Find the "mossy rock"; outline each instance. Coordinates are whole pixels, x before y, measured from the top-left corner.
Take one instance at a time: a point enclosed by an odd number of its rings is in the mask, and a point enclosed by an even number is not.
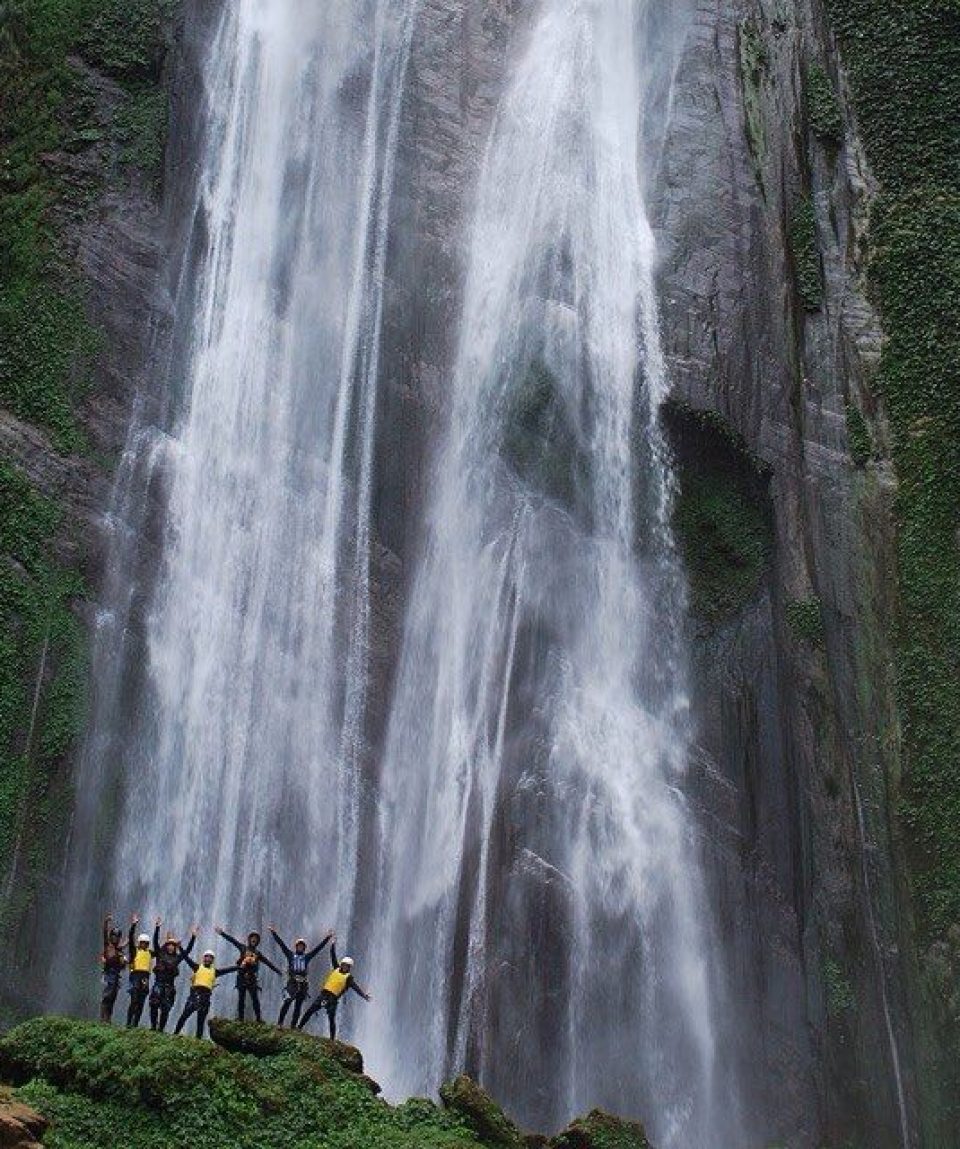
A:
[[[551,1149],[651,1149],[644,1127],[639,1123],[620,1118],[597,1109],[575,1121],[549,1143]]]
[[[460,1115],[485,1145],[498,1146],[504,1149],[525,1149],[527,1143],[519,1130],[490,1096],[467,1075],[460,1075],[454,1080],[442,1086],[440,1090],[440,1097],[446,1107]]]
[[[717,413],[697,411],[674,401],[663,410],[664,422],[676,459],[679,488],[674,508],[673,528],[687,570],[693,615],[712,628],[738,615],[754,601],[768,573],[773,549],[773,534],[767,486],[769,474],[763,463],[750,453],[743,439]]]
[[[189,1145],[194,1149],[287,1149],[291,1146],[321,1145],[329,1149],[470,1149],[482,1144],[461,1114],[419,1099],[394,1108],[373,1095],[364,1076],[356,1071],[358,1060],[325,1040],[257,1024],[219,1023],[215,1028],[222,1039],[249,1051],[242,1052],[184,1035],[162,1034],[64,1018],[36,1018],[0,1038],[0,1079],[16,1087],[14,1097],[51,1123],[44,1143],[51,1149],[81,1149],[114,1143],[118,1134],[139,1149],[168,1149],[172,1145]]]

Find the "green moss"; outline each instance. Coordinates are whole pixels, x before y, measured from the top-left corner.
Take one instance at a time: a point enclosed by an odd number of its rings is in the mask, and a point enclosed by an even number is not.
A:
[[[787,603],[785,609],[786,620],[791,632],[796,640],[805,642],[818,646],[822,645],[824,638],[824,624],[822,614],[822,606],[818,597],[807,600],[792,600]]]
[[[690,586],[692,610],[702,620],[713,626],[743,610],[755,598],[767,573],[773,544],[767,493],[768,467],[748,449],[742,437],[717,412],[697,410],[672,399],[662,408],[662,419],[674,453],[679,488],[674,505],[674,533],[683,556]]]
[[[117,136],[120,146],[120,162],[143,171],[157,189],[161,187],[168,126],[169,101],[166,93],[163,89],[147,86],[136,89],[118,112],[115,123]]]
[[[862,468],[875,458],[876,452],[871,432],[864,416],[858,407],[852,403],[848,403],[846,407],[846,422],[847,438],[851,457],[855,465]]]
[[[524,1149],[524,1140],[518,1129],[506,1116],[502,1110],[482,1088],[465,1075],[461,1075],[453,1081],[441,1087],[440,1096],[445,1106],[460,1117],[464,1122],[484,1143],[504,1149]]]
[[[763,170],[767,152],[767,145],[762,104],[762,92],[768,70],[768,60],[762,34],[758,26],[751,19],[740,23],[738,40],[740,71],[747,142],[750,150],[756,177],[759,184],[763,189]]]
[[[803,195],[796,203],[790,221],[788,238],[797,292],[805,310],[809,312],[819,311],[823,302],[823,276],[819,246],[817,236],[815,211],[812,199],[809,195]]]
[[[901,814],[921,932],[929,957],[960,918],[960,632],[960,324],[960,21],[956,0],[827,0],[827,8],[840,44],[866,152],[881,189],[872,207],[870,282],[887,337],[876,384],[882,394],[892,430],[897,486],[900,609],[897,643],[897,673],[903,753]],[[960,1024],[941,1043],[945,1127],[957,1128],[960,1117]],[[930,1015],[945,1027],[940,1001],[930,1001]]]
[[[23,836],[25,813],[30,810],[30,839],[35,842],[58,816],[59,796],[55,780],[59,763],[77,734],[82,720],[86,663],[86,648],[82,629],[71,607],[84,591],[79,576],[60,567],[51,553],[51,541],[62,518],[54,503],[39,496],[16,470],[0,463],[0,872],[7,873]],[[7,923],[33,896],[30,857],[19,857],[21,869],[12,902],[4,907]]]
[[[599,1110],[595,1110],[574,1122],[562,1133],[550,1142],[551,1149],[651,1149],[643,1127],[639,1123],[623,1120]]]
[[[585,480],[587,469],[586,458],[578,443],[555,378],[541,360],[534,360],[508,396],[501,455],[517,476],[534,489],[569,508],[575,504],[577,492]]]
[[[955,319],[960,311],[960,13],[952,0],[827,0],[845,57],[867,153],[882,187],[872,214],[871,278],[887,336],[878,382],[893,429],[898,486],[899,548],[902,606],[899,647],[899,682],[906,761],[903,810],[914,848],[914,869],[923,923],[932,938],[960,919],[960,681],[960,554],[956,533],[960,524],[960,330]]]
[[[829,958],[824,961],[822,970],[828,1017],[836,1018],[856,1009],[856,1000],[850,979],[836,960]]]
[[[737,483],[717,475],[683,472],[674,515],[674,529],[683,552],[690,582],[693,610],[709,622],[717,622],[740,611],[755,597],[767,568],[769,532],[763,509]]]
[[[826,71],[819,64],[813,64],[807,69],[805,95],[808,120],[815,136],[828,146],[837,147],[843,142],[845,130],[839,101],[832,82]]]
[[[345,1067],[331,1043],[308,1036],[276,1031],[276,1049],[259,1055],[228,1051],[209,1042],[51,1017],[28,1022],[0,1041],[0,1071],[5,1079],[20,1086],[17,1096],[54,1122],[44,1141],[50,1149],[78,1149],[113,1143],[120,1129],[124,1140],[143,1149],[168,1149],[172,1145],[188,1145],[196,1149],[308,1149],[448,1149],[464,1149],[481,1144],[457,1114],[419,1100],[394,1108],[377,1099],[367,1078]],[[260,1027],[248,1025],[251,1035]]]

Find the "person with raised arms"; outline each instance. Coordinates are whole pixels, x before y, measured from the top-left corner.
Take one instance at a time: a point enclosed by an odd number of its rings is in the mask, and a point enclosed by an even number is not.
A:
[[[345,957],[338,960],[336,953],[336,942],[335,937],[331,943],[330,952],[332,967],[324,982],[320,993],[307,1010],[302,1019],[299,1028],[303,1030],[314,1014],[322,1008],[327,1012],[330,1040],[336,1040],[336,1015],[339,1002],[350,989],[368,1002],[373,998],[355,980],[353,974],[354,961],[352,957]]]
[[[260,998],[259,968],[261,963],[279,975],[282,971],[260,952],[261,934],[255,930],[249,932],[246,945],[228,933],[219,925],[215,931],[238,950],[240,958],[237,964],[238,1020],[244,1020],[246,998],[249,996],[256,1021],[262,1021]]]
[[[215,952],[208,949],[203,953],[201,963],[194,962],[186,952],[182,952],[182,958],[193,972],[190,993],[181,1014],[176,1023],[174,1033],[179,1034],[190,1017],[196,1013],[196,1038],[203,1038],[205,1023],[218,977],[237,972],[240,967],[236,965],[224,968],[215,967]]]
[[[283,1027],[289,1008],[293,1007],[291,1028],[297,1028],[304,1003],[309,999],[308,970],[310,964],[328,944],[336,940],[332,930],[311,950],[307,951],[307,941],[303,938],[296,938],[292,951],[272,924],[269,928],[274,941],[282,951],[287,962],[287,979],[277,1025]]]

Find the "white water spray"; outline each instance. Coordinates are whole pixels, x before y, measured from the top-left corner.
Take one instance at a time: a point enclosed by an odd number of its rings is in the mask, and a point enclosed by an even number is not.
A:
[[[670,481],[656,415],[666,387],[654,287],[655,245],[642,200],[642,137],[648,66],[644,51],[649,5],[635,0],[546,0],[494,126],[480,183],[448,437],[437,470],[428,537],[410,606],[383,776],[377,1010],[366,1014],[362,1037],[373,1063],[398,1094],[419,1091],[466,1063],[530,1124],[558,1121],[595,1103],[649,1116],[654,1142],[667,1148],[735,1144],[736,1104],[716,1087],[710,939],[694,826],[683,795],[689,720],[678,626],[684,599],[669,541]]]

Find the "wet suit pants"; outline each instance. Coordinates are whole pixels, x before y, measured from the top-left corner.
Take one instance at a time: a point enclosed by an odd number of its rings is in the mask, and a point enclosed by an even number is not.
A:
[[[336,1039],[336,1015],[339,999],[329,991],[323,990],[307,1010],[302,1019],[299,1028],[304,1029],[310,1020],[321,1008],[325,1009],[328,1017],[329,1031],[331,1040]]]
[[[164,1032],[176,995],[175,984],[171,981],[155,981],[150,993],[149,1006],[151,1026],[152,1030]]]
[[[192,1015],[196,1013],[196,1035],[198,1039],[203,1037],[205,1023],[211,1004],[211,991],[200,987],[194,987],[191,991],[181,1014],[175,1026],[175,1033],[179,1034],[187,1021]]]
[[[277,1025],[282,1027],[292,1004],[293,1010],[291,1021],[291,1028],[297,1028],[300,1020],[301,1012],[304,1004],[309,998],[307,979],[291,978],[288,982],[286,987]]]
[[[101,999],[100,1018],[101,1022],[111,1022],[116,1000],[119,992],[120,982],[120,971],[115,969],[104,970],[103,977],[103,986]]]
[[[260,988],[258,984],[248,984],[246,985],[241,983],[238,987],[238,1019],[243,1020],[245,1016],[245,1007],[247,994],[249,996],[255,1018],[258,1022],[262,1020],[259,992]]]
[[[139,1026],[142,1016],[143,1010],[149,991],[149,973],[131,973],[128,991],[130,995],[130,1001],[127,1013],[127,1028],[133,1028]]]

